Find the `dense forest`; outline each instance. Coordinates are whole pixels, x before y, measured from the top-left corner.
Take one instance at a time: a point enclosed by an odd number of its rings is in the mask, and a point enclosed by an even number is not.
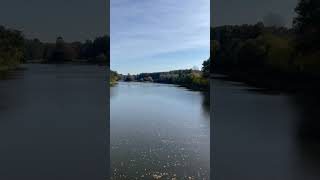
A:
[[[215,27],[211,29],[211,56],[213,59],[211,66],[210,71],[216,73],[222,73],[227,75],[231,78],[249,83],[270,88],[278,88],[292,90],[297,88],[297,86],[303,87],[307,87],[305,79],[314,84],[320,75],[320,20],[320,13],[318,9],[320,8],[320,1],[314,0],[300,0],[295,10],[297,15],[293,21],[293,27],[289,29],[285,27],[273,26],[266,26],[261,22],[254,25],[239,25]]]
[[[17,30],[6,28],[0,25],[0,74],[7,72],[9,70],[14,69],[21,63],[35,62],[38,63],[59,63],[69,61],[82,61],[90,63],[94,63],[109,64],[107,57],[109,57],[109,43],[110,39],[108,36],[98,37],[93,40],[88,40],[84,43],[80,42],[75,42],[69,43],[64,41],[62,37],[58,37],[55,43],[44,43],[37,39],[32,39],[32,40],[25,38],[22,32]]]

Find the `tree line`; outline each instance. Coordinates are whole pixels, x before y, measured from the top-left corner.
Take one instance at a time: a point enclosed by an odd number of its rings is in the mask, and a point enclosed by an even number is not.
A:
[[[54,63],[58,62],[62,62],[74,60],[83,60],[87,62],[97,63],[98,62],[109,64],[107,57],[109,57],[109,51],[110,53],[109,46],[110,38],[107,36],[101,36],[103,37],[98,37],[93,40],[88,40],[83,43],[81,42],[73,42],[69,43],[64,41],[63,37],[58,37],[55,43],[44,43],[36,39],[31,40],[25,39],[25,54],[24,59],[26,62],[34,60],[39,60],[43,62]]]
[[[295,8],[296,16],[293,20],[293,24],[292,28],[281,27],[277,26],[266,26],[261,22],[251,25],[246,24],[242,25],[229,25],[211,28],[211,56],[214,60],[211,62],[210,73],[222,73],[227,74],[235,78],[242,79],[246,81],[251,81],[257,84],[265,83],[269,85],[276,85],[270,83],[278,81],[278,85],[284,84],[279,82],[282,78],[286,82],[291,81],[297,84],[297,79],[320,77],[320,14],[320,1],[316,0],[300,0]]]
[[[134,81],[145,82],[152,82],[159,83],[174,84],[186,87],[191,89],[198,90],[208,90],[209,88],[210,61],[210,59],[203,61],[203,63],[202,70],[191,69],[177,70],[176,70],[165,72],[142,73],[135,75],[128,74],[126,75],[119,74],[115,71],[111,71],[110,82],[111,84],[115,84],[117,81],[122,80],[128,82]]]
[[[84,42],[73,42],[69,43],[64,41],[63,37],[58,37],[55,43],[48,43],[42,42],[38,39],[29,39],[25,38],[22,32],[14,29],[10,29],[0,25],[0,72],[4,72],[15,68],[19,64],[23,62],[54,63],[58,63],[67,61],[80,60],[91,63],[101,63],[109,65],[109,54],[110,40],[109,36],[98,37],[93,40],[88,40]]]

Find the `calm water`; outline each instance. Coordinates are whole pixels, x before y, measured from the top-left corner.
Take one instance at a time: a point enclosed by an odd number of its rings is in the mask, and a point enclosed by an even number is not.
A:
[[[262,91],[235,83],[213,80],[211,84],[211,98],[213,118],[210,124],[208,99],[205,95],[171,85],[142,83],[121,83],[111,89],[111,138],[112,172],[114,179],[149,179],[162,177],[162,179],[194,177],[198,179],[209,178],[209,139],[211,142],[213,163],[211,167],[212,176],[217,180],[232,180],[237,179],[258,180],[320,180],[320,147],[318,142],[299,138],[298,133],[303,123],[319,122],[320,98],[311,94],[291,95]],[[11,180],[29,179],[38,180],[71,180],[103,179],[107,170],[106,165],[108,122],[108,89],[106,85],[105,68],[97,66],[77,65],[27,65],[27,70],[14,72],[5,80],[0,80],[0,179]],[[209,138],[210,128],[214,138]]]
[[[11,73],[8,80],[0,80],[0,180],[19,180],[23,179],[42,180],[99,180],[104,179],[107,171],[106,165],[107,143],[106,135],[108,131],[107,126],[107,119],[108,105],[107,107],[108,90],[106,80],[106,72],[105,68],[97,66],[77,65],[26,65],[27,70]]]
[[[320,103],[319,98],[311,94],[289,95],[282,93],[269,92],[247,87],[240,83],[235,83],[215,80],[211,80],[211,95],[212,109],[214,116],[212,126],[213,136],[212,143],[213,151],[212,155],[214,160],[211,167],[215,180],[233,180],[237,179],[254,180],[316,180],[320,179],[320,142],[309,139],[300,139],[299,133],[302,124],[316,125],[320,118],[319,112],[320,108]]]
[[[111,88],[110,110],[111,114],[111,159],[113,179],[152,179],[156,178],[167,179],[187,179],[191,177],[198,179],[208,179],[210,171],[210,114],[205,95],[199,92],[190,91],[173,85],[148,83],[138,83],[134,82],[128,83],[122,82]]]

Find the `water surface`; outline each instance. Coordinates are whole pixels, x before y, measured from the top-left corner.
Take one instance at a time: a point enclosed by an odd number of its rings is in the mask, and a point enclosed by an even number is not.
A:
[[[168,179],[176,178],[179,179],[187,179],[191,178],[200,179],[209,179],[210,149],[210,123],[209,108],[205,100],[210,98],[200,92],[190,91],[184,88],[166,84],[127,82],[120,82],[119,84],[111,88],[110,110],[111,112],[111,158],[113,179],[151,179],[155,178]]]
[[[211,128],[213,133],[213,138],[211,142],[213,160],[211,166],[212,177],[216,180],[232,180],[236,179],[255,180],[302,180],[316,180],[320,179],[320,141],[314,141],[310,139],[301,138],[299,134],[301,128],[301,124],[313,122],[319,122],[319,111],[320,103],[315,96],[304,94],[287,94],[279,92],[272,92],[247,86],[241,83],[213,80],[211,82],[211,110],[214,114]]]
[[[42,180],[71,180],[75,179],[80,180],[98,180],[103,179],[106,175],[107,140],[108,104],[108,90],[106,80],[106,68],[104,67],[89,65],[42,65],[30,64],[25,66],[27,70],[12,72],[7,80],[0,80],[0,180],[19,180],[23,179]]]

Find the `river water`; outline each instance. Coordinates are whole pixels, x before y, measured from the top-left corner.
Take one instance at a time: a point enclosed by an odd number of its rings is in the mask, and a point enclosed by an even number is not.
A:
[[[29,64],[24,66],[27,70],[21,70],[11,73],[6,80],[0,80],[0,180],[19,180],[23,179],[42,180],[100,180],[104,178],[107,172],[106,161],[108,151],[107,146],[107,133],[108,91],[106,77],[106,68],[104,67],[89,65],[43,65]]]
[[[246,86],[240,83],[215,80],[211,80],[211,109],[213,116],[211,129],[214,137],[211,142],[213,163],[211,167],[212,177],[216,180],[232,180],[236,179],[255,180],[316,180],[320,179],[320,147],[319,139],[314,140],[307,138],[301,138],[299,134],[303,124],[310,124],[310,127],[319,123],[319,113],[320,107],[319,98],[310,94],[288,94],[277,92],[272,92]]]
[[[188,90],[174,85],[150,83],[127,82],[120,82],[119,84],[111,88],[110,110],[111,114],[111,159],[113,179],[154,179],[158,178],[171,180],[172,178],[183,179],[193,178],[198,179],[209,179],[210,157],[210,115],[208,103],[206,103],[209,98],[202,93]]]
[[[232,180],[237,179],[258,180],[315,180],[320,179],[320,146],[317,140],[299,138],[300,124],[312,124],[319,121],[320,98],[311,94],[290,95],[278,92],[271,92],[249,87],[239,83],[211,80],[211,110],[209,108],[208,95],[172,85],[147,83],[120,83],[110,89],[111,133],[111,162],[113,179],[151,179],[155,178],[170,179],[187,179],[191,176],[195,179],[208,179],[209,175],[216,180]],[[89,65],[44,65],[28,64],[25,69],[10,73],[7,79],[0,81],[0,179],[10,180],[31,179],[36,180],[103,179],[107,171],[106,165],[108,150],[108,100],[109,91],[107,84],[105,67]],[[210,157],[214,159],[210,169]],[[210,121],[210,110],[214,113]],[[208,137],[211,131],[213,138]],[[213,150],[210,156],[210,145]]]

